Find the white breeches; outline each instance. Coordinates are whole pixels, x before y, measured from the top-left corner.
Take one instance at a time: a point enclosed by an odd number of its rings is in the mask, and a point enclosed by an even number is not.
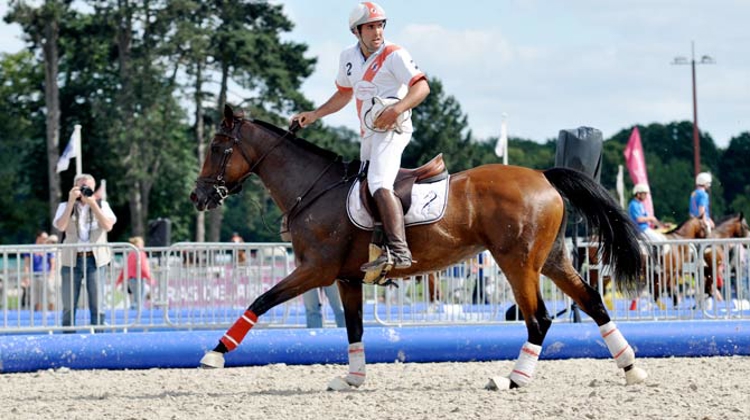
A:
[[[383,188],[393,190],[395,180],[401,165],[401,157],[403,152],[411,138],[411,133],[396,134],[393,130],[382,133],[375,132],[366,138],[363,137],[360,152],[360,158],[362,162],[369,161],[369,167],[367,179],[371,193],[375,193],[378,189]]]

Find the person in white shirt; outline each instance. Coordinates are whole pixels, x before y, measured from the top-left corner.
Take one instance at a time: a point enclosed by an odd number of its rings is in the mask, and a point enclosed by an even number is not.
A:
[[[360,157],[364,165],[368,166],[367,180],[381,218],[387,243],[387,250],[377,259],[362,266],[362,271],[378,271],[391,261],[395,268],[406,268],[412,265],[412,257],[406,241],[402,206],[393,191],[393,185],[401,163],[401,156],[411,138],[413,129],[410,117],[411,109],[420,104],[431,91],[425,74],[418,69],[409,53],[404,48],[383,39],[387,16],[381,6],[373,2],[362,2],[355,7],[349,18],[349,29],[357,39],[357,43],[341,52],[335,92],[324,104],[312,111],[302,112],[291,117],[291,121],[305,127],[319,119],[340,110],[355,97],[361,132]]]
[[[107,201],[98,201],[94,195],[95,179],[91,174],[78,174],[74,180],[74,185],[69,192],[68,201],[59,204],[53,223],[56,228],[65,234],[63,244],[78,244],[78,247],[62,247],[61,252],[61,288],[63,312],[62,326],[75,326],[75,313],[80,295],[80,290],[85,279],[88,298],[91,325],[101,325],[104,321],[104,313],[100,310],[99,269],[111,262],[111,250],[107,245],[107,232],[111,231],[117,219]]]

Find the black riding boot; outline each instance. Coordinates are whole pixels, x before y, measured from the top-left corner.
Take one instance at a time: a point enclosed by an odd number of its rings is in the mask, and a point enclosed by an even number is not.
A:
[[[388,264],[393,264],[393,268],[409,268],[412,264],[412,256],[406,241],[403,209],[399,200],[392,191],[384,188],[380,188],[372,195],[375,201],[379,212],[387,242],[386,251],[373,261],[365,264],[361,267],[361,271],[371,271],[380,270]]]

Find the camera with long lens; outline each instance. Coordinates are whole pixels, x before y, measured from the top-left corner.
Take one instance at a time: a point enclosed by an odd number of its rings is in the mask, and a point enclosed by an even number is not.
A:
[[[91,188],[85,185],[84,185],[80,187],[80,191],[82,195],[86,197],[90,197],[93,196],[94,192]]]

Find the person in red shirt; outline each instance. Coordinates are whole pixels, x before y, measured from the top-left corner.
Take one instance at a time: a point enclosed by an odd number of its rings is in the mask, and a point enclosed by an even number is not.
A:
[[[135,246],[138,250],[137,252],[130,251],[127,255],[127,262],[117,279],[116,284],[118,286],[122,283],[124,279],[127,279],[127,290],[130,296],[130,309],[141,309],[144,300],[148,292],[146,285],[153,286],[153,281],[147,255],[144,250],[144,242],[143,237],[137,236],[129,239],[129,242]]]

